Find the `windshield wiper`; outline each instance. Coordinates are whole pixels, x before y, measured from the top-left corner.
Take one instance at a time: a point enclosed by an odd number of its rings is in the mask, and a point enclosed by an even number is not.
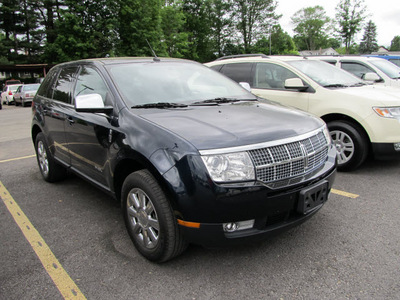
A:
[[[368,84],[361,82],[359,82],[357,83],[349,86],[352,87],[358,87],[363,86]]]
[[[344,88],[349,87],[348,85],[340,84],[328,84],[330,85],[325,85],[322,87],[331,88]]]
[[[186,107],[189,105],[176,103],[162,102],[158,102],[156,103],[151,103],[139,105],[132,106],[131,108],[179,108]]]
[[[209,99],[195,102],[190,105],[202,105],[207,104],[216,105],[226,103],[230,103],[244,101],[256,101],[256,99],[240,99],[234,98],[216,97],[218,98]]]

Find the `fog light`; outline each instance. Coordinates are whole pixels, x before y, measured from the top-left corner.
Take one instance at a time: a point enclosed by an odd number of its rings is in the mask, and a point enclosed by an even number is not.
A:
[[[237,223],[231,222],[229,223],[224,223],[223,225],[224,231],[229,232],[233,232],[237,230],[238,228],[238,227]]]
[[[394,143],[394,147],[395,151],[400,151],[400,142],[398,143]]]
[[[234,232],[236,231],[248,229],[253,227],[254,223],[254,219],[252,220],[248,220],[244,221],[236,222],[223,223],[223,230],[226,232]]]

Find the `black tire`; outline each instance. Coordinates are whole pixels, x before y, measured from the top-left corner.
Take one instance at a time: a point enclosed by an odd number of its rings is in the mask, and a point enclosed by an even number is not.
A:
[[[59,181],[65,178],[67,174],[66,169],[60,165],[56,163],[49,149],[43,133],[39,133],[36,138],[35,145],[36,155],[40,171],[44,179],[48,182],[54,182]]]
[[[361,165],[367,157],[369,148],[367,136],[359,126],[355,125],[350,122],[342,121],[332,121],[327,124],[333,143],[336,147],[338,155],[337,157],[338,161],[338,171],[350,171],[355,169]]]
[[[15,100],[14,99],[15,106],[19,106],[18,102]]]
[[[186,249],[187,245],[183,238],[182,234],[171,206],[164,192],[156,180],[148,170],[140,170],[129,175],[125,180],[122,189],[123,209],[123,213],[127,230],[133,243],[138,251],[148,260],[156,262],[164,262],[173,258],[179,255]]]

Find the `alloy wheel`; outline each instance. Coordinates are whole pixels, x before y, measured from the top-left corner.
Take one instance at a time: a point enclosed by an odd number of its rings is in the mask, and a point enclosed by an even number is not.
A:
[[[41,141],[38,142],[37,150],[40,168],[45,176],[47,176],[49,172],[49,163],[46,150],[43,142]]]
[[[333,144],[335,145],[337,152],[337,156],[339,165],[347,162],[350,161],[354,154],[355,148],[354,143],[350,136],[344,132],[342,131],[335,130],[330,132]]]
[[[148,249],[152,249],[156,247],[159,241],[160,227],[156,211],[153,204],[151,200],[144,191],[138,188],[134,188],[129,192],[127,202],[127,208],[129,223],[135,238],[144,247]]]

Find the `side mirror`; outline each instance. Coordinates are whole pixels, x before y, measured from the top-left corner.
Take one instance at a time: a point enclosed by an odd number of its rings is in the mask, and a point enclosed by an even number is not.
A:
[[[369,73],[365,73],[362,77],[363,80],[368,81],[376,82],[381,81],[381,79],[379,75],[373,72],[367,72]]]
[[[287,89],[302,91],[308,90],[307,89],[308,87],[304,85],[302,80],[299,78],[290,78],[285,80],[285,86],[283,86]]]
[[[104,106],[104,103],[102,98],[100,94],[89,94],[85,95],[78,95],[75,99],[75,110],[78,112],[100,113],[109,113],[113,111],[113,107],[111,106]]]
[[[249,83],[247,82],[240,82],[239,84],[245,89],[250,92],[251,92],[251,88]]]

